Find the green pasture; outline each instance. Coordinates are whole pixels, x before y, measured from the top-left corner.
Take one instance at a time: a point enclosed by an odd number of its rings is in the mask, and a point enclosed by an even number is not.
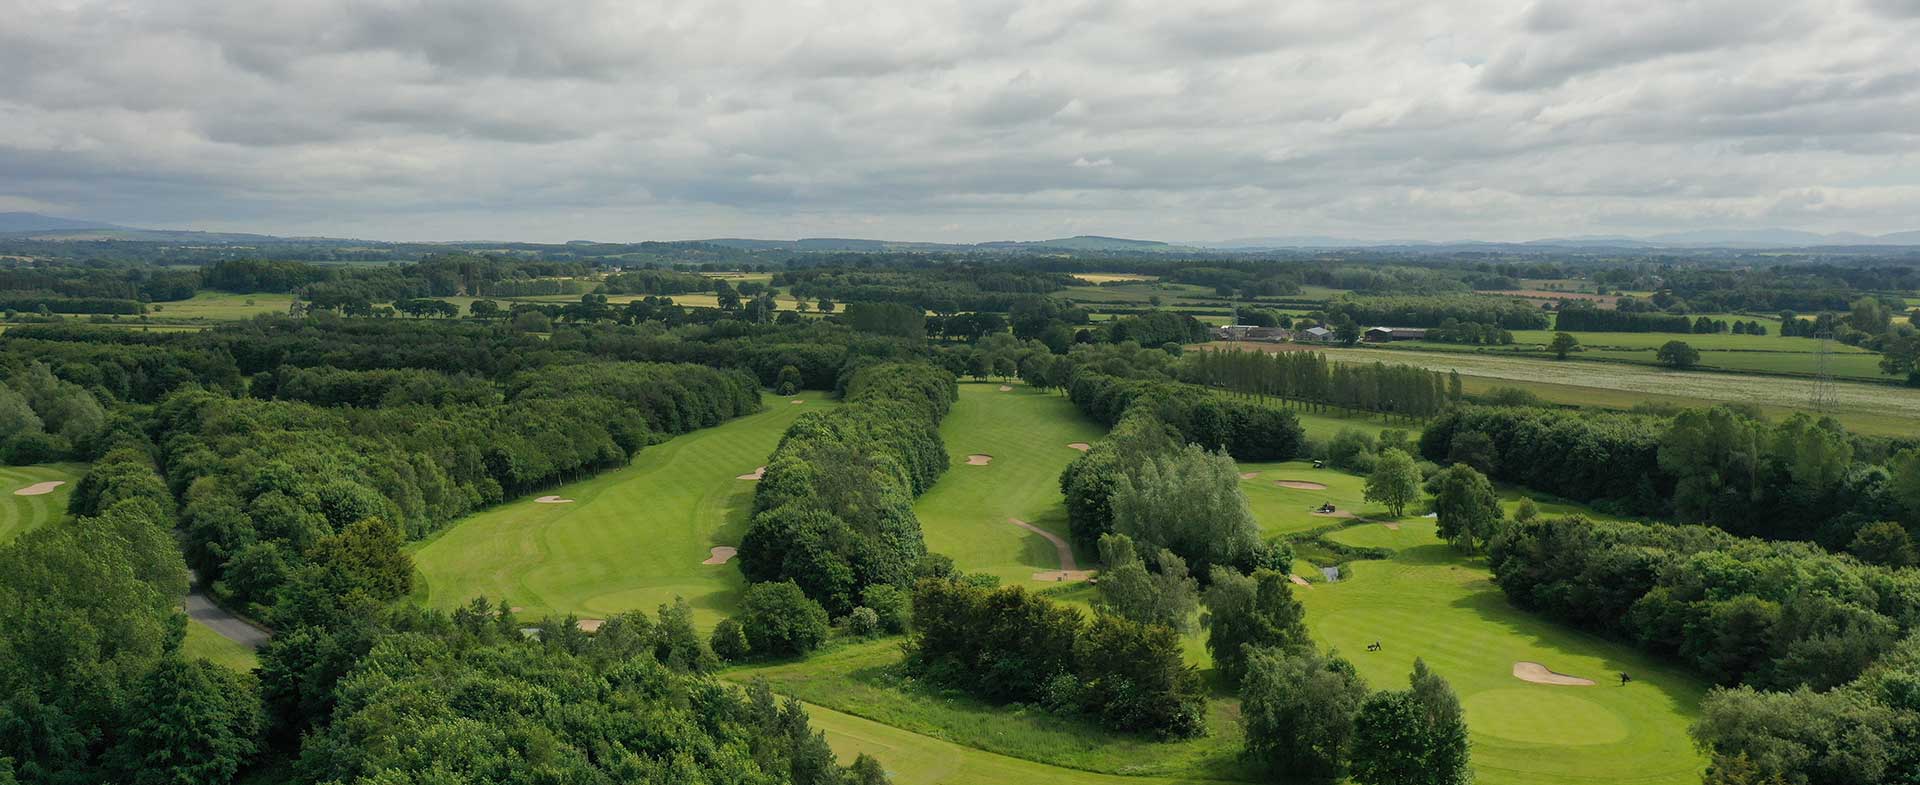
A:
[[[187,659],[204,659],[240,671],[249,671],[258,666],[258,658],[254,652],[241,645],[221,636],[210,628],[190,618],[186,626],[186,632],[181,649],[181,655]]]
[[[24,533],[61,519],[65,516],[68,500],[75,485],[86,470],[83,464],[62,464],[0,466],[0,493],[4,493],[5,502],[0,502],[0,543],[5,543]],[[14,494],[19,490],[43,482],[64,482],[46,494],[27,496]]]
[[[803,405],[790,404],[788,398],[765,396],[766,410],[643,449],[630,466],[546,492],[574,502],[548,505],[524,498],[472,515],[416,548],[414,557],[420,579],[419,600],[433,608],[452,609],[478,596],[505,601],[528,618],[567,614],[596,619],[633,609],[650,611],[679,595],[693,604],[698,622],[707,626],[732,611],[745,581],[735,564],[702,565],[713,546],[736,546],[745,532],[754,482],[736,478],[762,465],[790,423],[803,412],[832,404],[818,393],[802,393]]]
[[[1060,569],[1056,547],[1043,538],[1007,522],[1013,517],[1067,539],[1069,531],[1058,479],[1065,466],[1081,454],[1070,443],[1092,443],[1103,437],[1106,429],[1083,416],[1062,394],[1040,392],[1019,383],[1003,393],[997,383],[960,384],[960,399],[942,423],[941,433],[951,459],[948,471],[914,505],[930,551],[950,555],[962,570],[991,573],[1008,582],[1030,582],[1035,572]],[[967,457],[973,453],[993,456],[987,465],[968,465]],[[1075,552],[1083,568],[1090,566],[1096,555],[1083,549]]]
[[[1396,531],[1373,523],[1336,532],[1328,538],[1348,545],[1389,547],[1397,551],[1391,560],[1352,562],[1350,579],[1332,584],[1315,584],[1294,593],[1307,608],[1309,625],[1316,639],[1350,659],[1373,688],[1403,688],[1414,657],[1422,658],[1451,683],[1463,702],[1472,743],[1476,781],[1488,785],[1571,785],[1575,783],[1695,784],[1704,765],[1685,735],[1707,685],[1693,676],[1619,644],[1514,609],[1491,582],[1481,559],[1464,557],[1436,539],[1431,522],[1403,522]],[[1512,675],[1513,662],[1538,662],[1557,672],[1592,679],[1596,686],[1552,686],[1523,682]],[[1615,674],[1629,672],[1635,681],[1622,688]],[[1383,650],[1369,653],[1366,647],[1377,640]]]
[[[188,300],[150,304],[148,316],[155,321],[225,321],[249,319],[256,315],[272,313],[286,314],[294,297],[290,294],[258,293],[241,294],[212,291],[200,291]]]

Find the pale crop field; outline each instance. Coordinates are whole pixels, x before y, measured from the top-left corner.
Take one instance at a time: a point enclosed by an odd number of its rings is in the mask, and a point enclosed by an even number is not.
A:
[[[1440,371],[1458,370],[1463,375],[1513,381],[1581,387],[1719,402],[1745,403],[1785,409],[1804,409],[1810,403],[1812,380],[1698,371],[1683,371],[1623,364],[1582,362],[1455,352],[1446,353],[1381,349],[1326,349],[1328,356],[1339,361],[1405,364]],[[1920,418],[1920,391],[1896,386],[1839,381],[1832,385],[1835,410],[1870,417],[1912,419]]]

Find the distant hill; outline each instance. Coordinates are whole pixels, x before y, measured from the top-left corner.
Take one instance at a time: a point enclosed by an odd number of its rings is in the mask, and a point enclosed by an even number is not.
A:
[[[694,241],[718,246],[756,251],[779,250],[817,252],[882,252],[889,251],[912,252],[1027,251],[1059,250],[1064,251],[1161,252],[1194,250],[1187,246],[1176,246],[1165,242],[1096,236],[1076,236],[1072,237],[1033,241],[993,241],[969,244],[838,238],[806,238],[795,240],[769,240],[738,238],[720,238]]]
[[[1779,228],[1755,229],[1715,229],[1667,233],[1637,238],[1622,236],[1592,236],[1535,240],[1526,245],[1639,248],[1735,248],[1798,248],[1828,246],[1883,246],[1920,245],[1920,232],[1905,232],[1875,236],[1849,232],[1827,234]]]
[[[124,228],[110,224],[88,221],[55,217],[27,212],[0,212],[0,233],[45,232],[92,230],[111,230]]]
[[[1086,235],[1038,241],[1001,241],[978,243],[977,247],[991,249],[1024,250],[1033,249],[1055,249],[1079,251],[1163,252],[1189,249],[1164,242]]]
[[[636,242],[572,241],[567,247],[609,249],[632,246],[634,253],[698,252],[711,254],[775,252],[808,253],[893,253],[1214,254],[1367,249],[1388,253],[1519,253],[1536,255],[1560,249],[1585,251],[1685,249],[1690,251],[1819,248],[1845,249],[1856,254],[1904,254],[1920,245],[1920,231],[1907,231],[1875,236],[1856,233],[1822,233],[1780,228],[1706,229],[1643,236],[1587,235],[1542,238],[1523,242],[1489,242],[1467,239],[1441,241],[1408,239],[1370,241],[1331,235],[1276,235],[1178,243],[1087,234],[1063,238],[955,243],[831,237],[778,240],[747,238]],[[461,248],[476,250],[504,247],[535,251],[549,244],[506,241],[491,242],[385,243],[322,237],[284,237],[261,234],[208,232],[140,228],[26,212],[0,212],[0,239],[43,241],[137,241],[191,245],[245,246],[289,243]]]
[[[280,242],[302,238],[283,238],[269,235],[133,228],[100,222],[62,218],[26,212],[0,213],[0,236],[37,240],[120,240],[158,242],[221,244],[239,244]]]

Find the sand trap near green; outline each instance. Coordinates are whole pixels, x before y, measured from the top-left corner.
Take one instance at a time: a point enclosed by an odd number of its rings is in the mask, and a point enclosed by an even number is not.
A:
[[[795,397],[764,396],[764,411],[645,448],[630,466],[538,494],[572,500],[568,503],[538,503],[532,496],[470,516],[415,549],[414,558],[424,588],[415,594],[431,607],[451,609],[479,596],[506,601],[528,618],[569,613],[600,620],[633,608],[649,611],[679,595],[691,602],[703,627],[733,611],[745,583],[736,563],[705,564],[714,558],[713,548],[737,546],[745,531],[755,483],[737,478],[762,466],[793,419],[831,403],[815,392],[798,396],[813,405],[795,407],[785,402]]]
[[[68,500],[75,485],[85,471],[84,464],[41,464],[37,465],[0,466],[0,509],[0,543],[9,542],[19,535],[65,517]],[[22,490],[34,491],[27,494],[18,494]],[[48,483],[61,483],[49,487]]]
[[[1057,548],[1045,538],[1008,522],[1014,518],[1064,538],[1069,535],[1063,498],[1057,481],[1062,470],[1083,453],[1069,444],[1096,442],[1106,429],[1084,416],[1063,396],[1020,385],[1005,393],[992,383],[960,384],[960,398],[940,427],[950,458],[950,469],[914,504],[929,551],[950,555],[961,570],[992,573],[1007,582],[1036,584],[1033,575],[1061,569]],[[1081,549],[1074,551],[1083,569],[1095,562],[1094,553]],[[968,455],[990,455],[992,461],[968,466]]]
[[[1327,535],[1341,544],[1395,548],[1392,560],[1353,562],[1349,579],[1294,592],[1306,608],[1309,628],[1322,645],[1334,647],[1351,660],[1374,688],[1403,688],[1414,657],[1420,657],[1451,683],[1462,700],[1472,741],[1476,781],[1485,785],[1549,783],[1624,783],[1692,785],[1705,765],[1685,736],[1707,684],[1689,673],[1662,664],[1626,646],[1569,628],[1514,608],[1491,582],[1483,559],[1463,557],[1435,538],[1432,521],[1404,522],[1397,531],[1376,525],[1359,526]],[[1556,672],[1595,680],[1592,688],[1530,683],[1514,676],[1515,662],[1543,663]],[[1623,671],[1633,676],[1633,683],[1621,688],[1616,675]],[[1367,643],[1380,641],[1383,651],[1367,652]]]
[[[1240,463],[1242,478],[1239,485],[1263,533],[1270,538],[1342,523],[1355,516],[1372,520],[1392,520],[1391,516],[1383,506],[1364,502],[1364,478],[1333,469],[1314,469],[1307,460],[1274,463]],[[1329,502],[1335,505],[1336,512],[1330,515],[1314,512],[1319,506]],[[1310,483],[1326,486],[1319,489],[1282,486],[1282,481],[1298,484]]]

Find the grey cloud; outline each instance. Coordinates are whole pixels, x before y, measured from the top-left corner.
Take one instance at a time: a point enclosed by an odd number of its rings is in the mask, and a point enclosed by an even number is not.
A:
[[[1601,4],[1567,0],[1537,0],[1523,17],[1523,36],[1508,45],[1486,67],[1482,83],[1494,90],[1519,91],[1554,87],[1583,74],[1664,57],[1731,47],[1797,31],[1785,23],[1790,16],[1780,5],[1742,0],[1694,0],[1685,3],[1662,0],[1624,4]]]
[[[1082,231],[1179,239],[1294,233],[1507,239],[1699,220],[1726,225],[1797,218],[1820,230],[1898,231],[1916,214],[1896,185],[1920,183],[1920,73],[1910,53],[1910,0],[1869,0],[1836,8],[1816,0],[1513,4],[1507,0],[1260,3],[1243,0],[942,0],[769,4],[730,0],[606,0],[560,5],[519,0],[312,0],[262,7],[231,0],[144,4],[0,0],[0,73],[0,135],[0,203],[56,205],[72,215],[126,223],[404,238],[634,239],[667,236],[831,234],[974,240]]]

